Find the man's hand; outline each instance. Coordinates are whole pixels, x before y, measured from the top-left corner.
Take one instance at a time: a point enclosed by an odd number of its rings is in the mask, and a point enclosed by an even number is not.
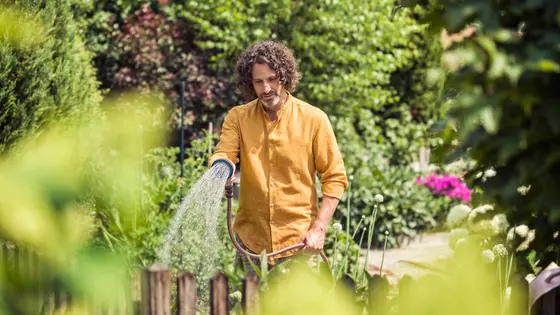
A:
[[[236,178],[234,173],[226,182],[225,186],[227,187],[229,186],[233,186],[233,184]]]
[[[228,179],[227,180],[225,185],[226,187],[231,186],[233,186],[233,184],[235,180],[236,179],[235,174],[236,169],[235,164],[228,160],[227,161],[232,167],[232,176]]]
[[[318,254],[323,250],[326,231],[327,225],[316,221],[310,229],[302,239],[302,241],[305,245],[303,251],[313,254],[313,255]]]
[[[339,202],[338,199],[327,195],[323,195],[321,207],[318,212],[318,216],[317,217],[312,224],[309,230],[302,239],[302,241],[305,245],[303,250],[312,254],[320,254],[324,246],[324,243],[326,231],[332,216]]]

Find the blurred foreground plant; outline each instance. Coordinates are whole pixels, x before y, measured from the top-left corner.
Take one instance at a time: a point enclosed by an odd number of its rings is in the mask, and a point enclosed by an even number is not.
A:
[[[269,315],[274,314],[365,314],[386,314],[445,315],[449,314],[468,315],[474,314],[491,315],[499,314],[501,306],[499,292],[499,284],[493,269],[489,269],[476,248],[469,248],[467,258],[462,260],[452,257],[444,262],[435,273],[431,273],[415,280],[407,277],[400,280],[396,293],[386,299],[382,297],[368,297],[365,302],[357,301],[354,293],[341,282],[334,280],[329,273],[316,273],[303,261],[294,261],[278,266],[283,268],[282,272],[271,273],[269,277],[269,289],[261,299],[261,313]],[[517,281],[510,285],[510,307],[503,313],[510,314],[526,314],[526,293]],[[379,292],[370,289],[370,294],[374,295]]]
[[[77,308],[94,299],[99,304],[116,304],[126,284],[126,262],[118,252],[111,252],[89,246],[92,211],[84,201],[93,198],[95,203],[111,202],[124,220],[120,224],[123,230],[130,229],[140,209],[136,201],[138,192],[138,139],[137,126],[145,123],[140,117],[129,114],[124,116],[110,110],[104,117],[75,127],[54,127],[43,130],[39,136],[18,143],[17,150],[0,158],[0,189],[3,193],[0,199],[0,238],[18,248],[29,250],[37,255],[36,268],[23,277],[17,271],[21,266],[16,265],[15,269],[4,261],[0,266],[0,314],[23,314],[38,313],[37,306],[53,286],[70,295]],[[162,133],[143,134],[144,145],[151,146],[160,142]],[[27,261],[19,260],[22,267]]]

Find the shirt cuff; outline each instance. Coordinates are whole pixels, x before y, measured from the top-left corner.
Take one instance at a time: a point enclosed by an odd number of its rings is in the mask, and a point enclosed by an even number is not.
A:
[[[208,168],[211,168],[214,162],[220,159],[224,159],[225,160],[229,163],[235,168],[235,163],[231,161],[227,155],[225,154],[224,154],[219,153],[215,154],[209,159],[208,164]]]
[[[336,198],[340,200],[342,198],[345,188],[344,184],[336,182],[331,182],[329,183],[324,183],[322,186],[322,193],[325,195]]]

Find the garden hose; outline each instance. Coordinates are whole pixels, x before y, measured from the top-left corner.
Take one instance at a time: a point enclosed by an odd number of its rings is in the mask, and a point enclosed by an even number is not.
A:
[[[247,256],[254,258],[260,259],[262,257],[260,255],[250,252],[241,246],[237,240],[232,229],[232,223],[233,219],[232,212],[232,206],[233,186],[226,186],[227,210],[227,222],[228,232],[231,239],[234,245],[239,252]],[[304,243],[300,243],[285,248],[278,251],[266,254],[267,258],[275,256],[286,252],[295,249],[302,249],[305,245]],[[330,265],[327,258],[323,252],[321,252],[320,255],[322,259],[327,265],[330,269]]]

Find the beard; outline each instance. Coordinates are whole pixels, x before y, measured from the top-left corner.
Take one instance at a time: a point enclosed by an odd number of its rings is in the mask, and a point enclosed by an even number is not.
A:
[[[272,91],[268,93],[261,93],[259,97],[265,106],[270,107],[277,105],[277,104],[280,100],[280,95],[274,91]]]

